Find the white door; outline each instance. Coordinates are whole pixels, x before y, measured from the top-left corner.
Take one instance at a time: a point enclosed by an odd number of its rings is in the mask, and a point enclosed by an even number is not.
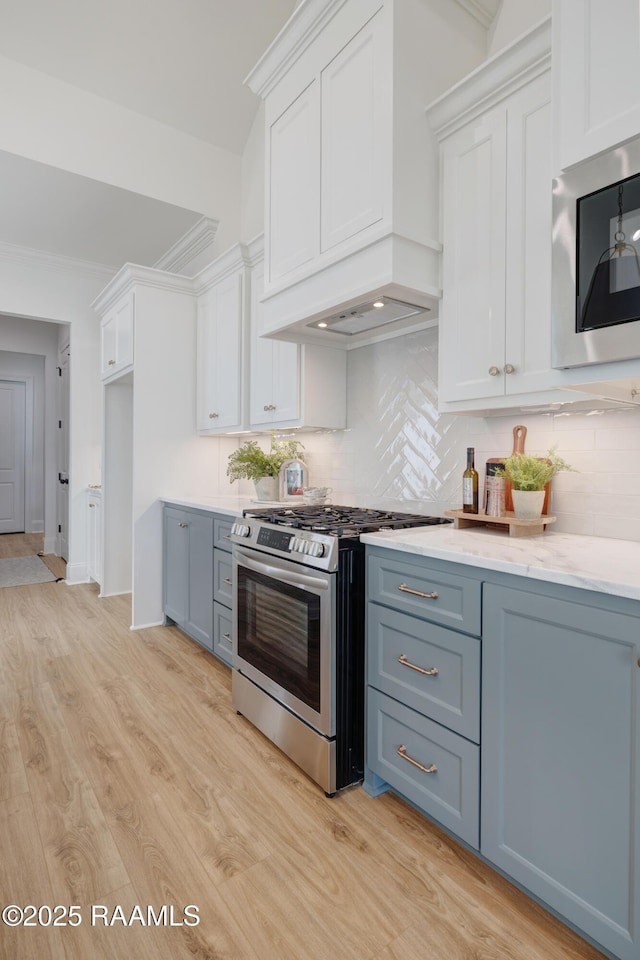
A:
[[[26,386],[23,382],[0,381],[0,533],[25,532],[25,478]]]
[[[57,525],[56,554],[66,560],[68,559],[69,471],[69,433],[68,429],[69,409],[69,348],[65,348],[59,353],[57,410],[58,416],[58,430],[57,459],[58,480],[57,495]]]

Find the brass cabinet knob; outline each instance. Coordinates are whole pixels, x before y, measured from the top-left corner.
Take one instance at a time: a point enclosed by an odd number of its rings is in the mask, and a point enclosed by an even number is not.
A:
[[[493,377],[498,376],[500,372],[499,368],[496,366],[491,366],[488,371],[489,375]]]
[[[504,366],[504,373],[508,375],[514,373],[516,369],[512,364],[508,363]]]

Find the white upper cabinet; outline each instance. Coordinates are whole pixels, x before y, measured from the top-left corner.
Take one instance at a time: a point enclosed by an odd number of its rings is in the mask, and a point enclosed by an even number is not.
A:
[[[103,381],[110,380],[130,371],[133,367],[134,357],[134,293],[130,291],[121,297],[108,311],[101,319],[101,377]]]
[[[440,292],[440,246],[438,242],[437,145],[424,115],[424,104],[434,97],[434,77],[440,78],[428,46],[442,21],[425,0],[304,0],[246,81],[265,101],[266,230],[262,333],[298,342],[321,343],[344,348],[360,346],[381,332],[342,333],[314,326],[317,321],[385,295],[417,306],[418,312],[410,321],[399,320],[384,332],[401,332],[435,322]],[[460,75],[481,59],[466,41],[458,50]]]
[[[384,63],[383,24],[381,15],[377,14],[338,54],[321,73],[321,117],[316,129],[322,131],[321,155],[320,240],[322,253],[329,250],[382,220],[384,213],[383,149],[379,147],[385,132],[385,75],[381,68]]]
[[[270,277],[272,282],[279,281],[317,256],[318,246],[320,202],[319,153],[319,134],[318,114],[319,106],[318,83],[314,81],[276,118],[269,128],[270,186],[267,202],[268,206],[267,221],[269,225]]]
[[[553,52],[555,128],[557,141],[556,175],[564,169],[640,134],[640,4],[633,0],[553,0]]]
[[[227,276],[215,283],[198,298],[197,341],[197,424],[198,433],[209,434],[223,433],[242,429],[244,413],[242,400],[243,368],[243,323],[245,304],[245,285],[246,269],[244,265],[233,267]]]
[[[566,400],[566,395],[555,389],[563,385],[563,373],[551,369],[551,233],[552,205],[550,24],[548,20],[479,69],[427,110],[441,140],[443,268],[443,297],[440,311],[439,366],[439,407],[452,413],[507,409],[516,405]]]
[[[344,351],[318,345],[303,345],[260,337],[262,304],[261,299],[264,283],[264,261],[258,261],[251,271],[250,359],[249,394],[249,429],[256,430],[297,427],[342,429],[346,427],[346,355]]]

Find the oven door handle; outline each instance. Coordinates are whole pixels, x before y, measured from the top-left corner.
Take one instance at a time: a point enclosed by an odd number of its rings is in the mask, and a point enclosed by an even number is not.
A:
[[[308,587],[317,590],[325,590],[329,589],[330,584],[327,579],[307,576],[296,571],[254,560],[243,551],[237,549],[238,562],[250,569],[294,586]]]

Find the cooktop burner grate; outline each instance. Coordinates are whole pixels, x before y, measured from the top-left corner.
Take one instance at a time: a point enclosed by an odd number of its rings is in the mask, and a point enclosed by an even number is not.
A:
[[[345,506],[327,505],[320,506],[310,505],[295,506],[289,507],[245,510],[245,515],[270,523],[337,536],[357,537],[362,533],[373,532],[383,529],[398,529],[447,523],[452,522],[445,518],[406,513]]]

